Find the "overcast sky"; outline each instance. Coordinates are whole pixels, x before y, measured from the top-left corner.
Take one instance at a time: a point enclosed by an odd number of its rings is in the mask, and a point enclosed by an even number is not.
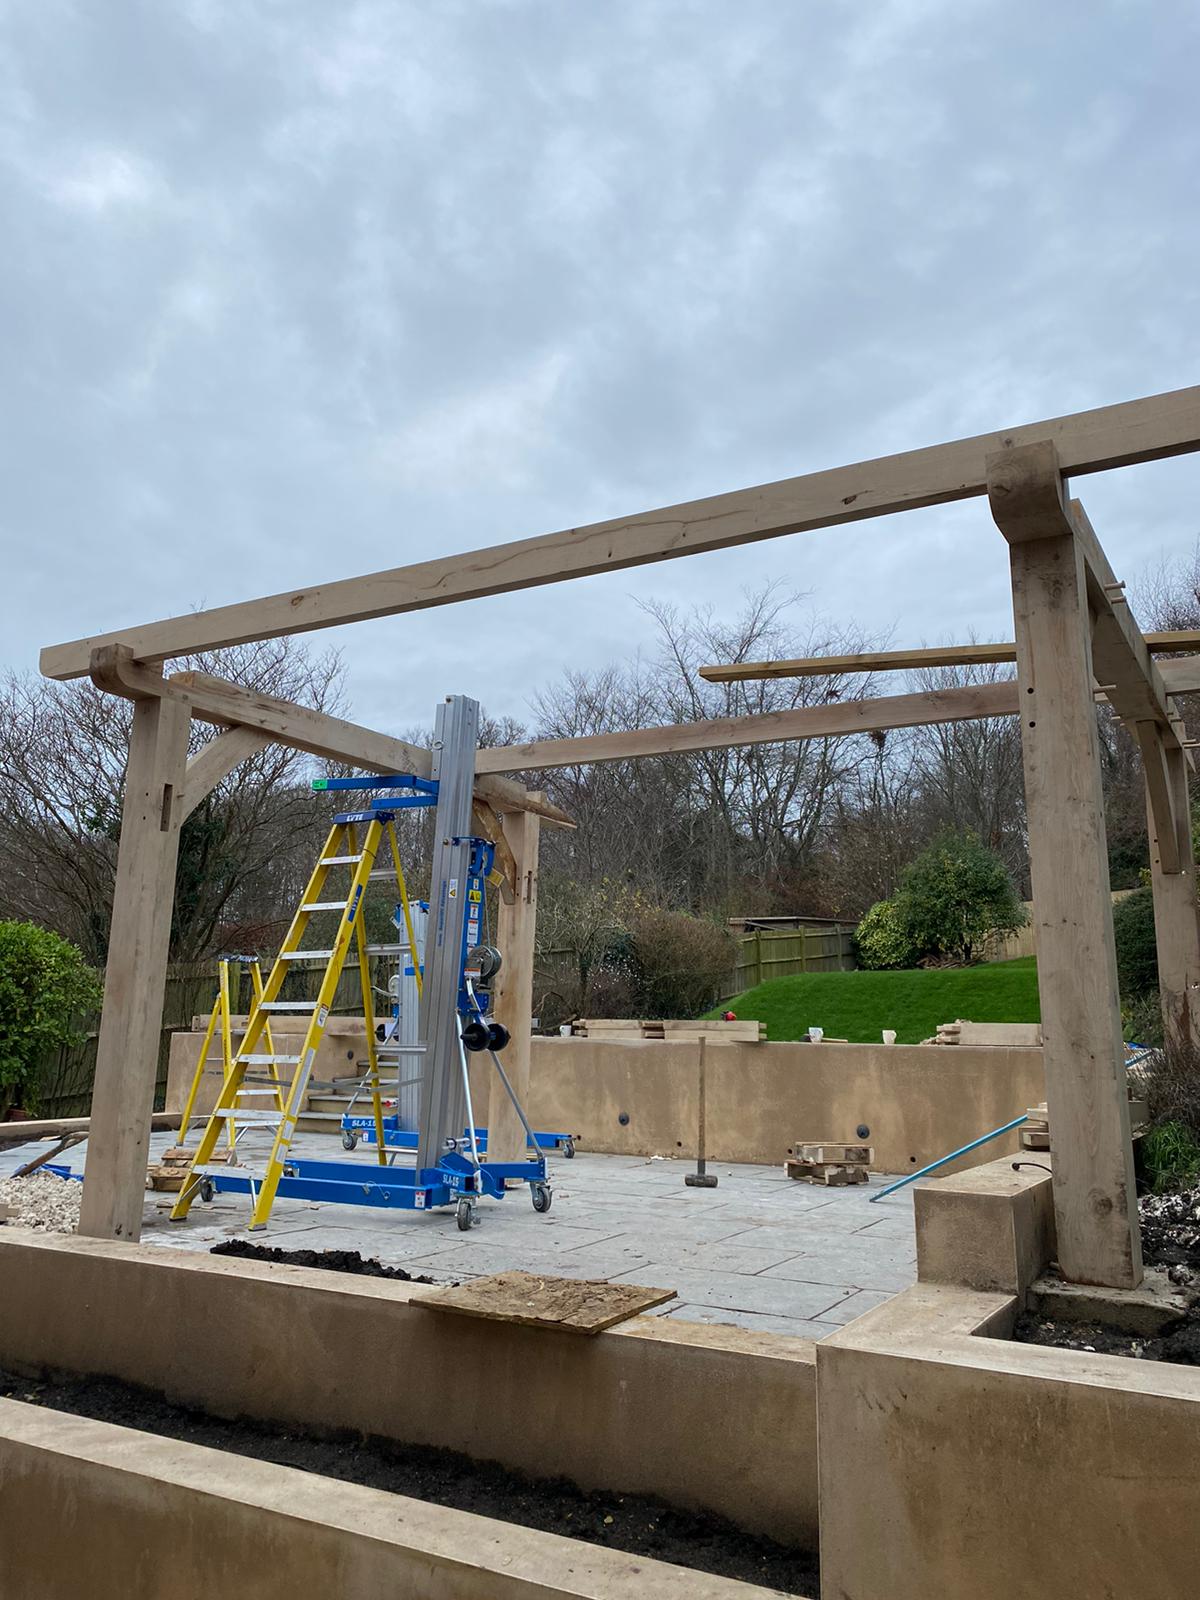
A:
[[[1193,1],[851,0],[627,0],[360,0],[0,0],[0,664],[32,667],[43,644],[1186,385],[1197,381],[1200,133],[1195,100],[1200,10]],[[735,607],[737,590],[776,575],[810,594],[810,605],[902,644],[1012,635],[1003,540],[975,502],[314,636],[345,648],[355,716],[388,729],[425,721],[442,693],[476,693],[492,712],[523,715],[527,694],[568,665],[600,665],[650,638],[638,596]],[[1191,547],[1200,529],[1200,463],[1190,458],[1079,481],[1078,489],[1121,576]]]

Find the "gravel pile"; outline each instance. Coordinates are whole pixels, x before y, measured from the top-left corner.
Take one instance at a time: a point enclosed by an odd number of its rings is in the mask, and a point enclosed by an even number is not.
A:
[[[76,1232],[79,1220],[82,1186],[79,1182],[41,1173],[33,1173],[26,1177],[12,1177],[0,1179],[0,1207],[15,1207],[15,1213],[7,1220],[18,1226],[67,1233]]]

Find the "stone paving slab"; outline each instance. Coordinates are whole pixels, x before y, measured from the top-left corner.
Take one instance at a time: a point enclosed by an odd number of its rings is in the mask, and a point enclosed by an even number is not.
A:
[[[890,1180],[874,1175],[869,1185],[837,1190],[795,1183],[779,1168],[710,1163],[720,1182],[715,1190],[690,1190],[683,1181],[691,1162],[580,1153],[573,1161],[550,1157],[555,1202],[548,1216],[536,1215],[524,1190],[479,1205],[480,1227],[459,1233],[452,1209],[426,1214],[280,1200],[265,1231],[247,1234],[248,1204],[243,1196],[219,1196],[209,1205],[197,1203],[184,1224],[168,1222],[169,1197],[147,1194],[143,1240],[147,1246],[206,1251],[228,1237],[243,1237],[284,1248],[351,1249],[438,1279],[463,1281],[493,1271],[521,1270],[673,1286],[679,1297],[653,1314],[819,1339],[916,1281],[911,1187],[874,1205],[867,1198]],[[307,1134],[296,1141],[296,1155],[346,1161],[367,1170],[376,1165],[365,1150],[348,1157],[333,1138]],[[30,1146],[0,1150],[0,1176],[28,1159]],[[82,1143],[62,1158],[76,1171],[83,1170],[87,1146]],[[151,1138],[153,1156],[176,1141],[168,1132]]]

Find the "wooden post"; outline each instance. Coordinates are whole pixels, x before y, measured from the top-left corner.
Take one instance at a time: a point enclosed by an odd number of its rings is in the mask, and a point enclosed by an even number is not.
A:
[[[501,900],[497,926],[497,939],[503,962],[494,993],[494,1015],[509,1029],[510,1039],[501,1059],[515,1093],[524,1105],[527,1101],[531,1061],[531,1026],[540,821],[538,814],[526,811],[507,814],[502,819],[503,833],[514,859],[516,874],[516,894],[511,904]],[[488,1101],[488,1159],[513,1162],[527,1157],[525,1132],[497,1074],[492,1071]]]
[[[98,1044],[88,1154],[79,1232],[94,1237],[136,1241],[140,1236],[158,1055],[190,720],[188,702],[171,697],[135,701],[127,770],[103,1009]]]
[[[1021,725],[1047,1098],[1053,1142],[1053,1180],[1059,1264],[1068,1281],[1134,1288],[1143,1276],[1120,1016],[1091,657],[1091,629],[1083,556],[1063,505],[1061,477],[1052,443],[1000,452],[988,460],[989,497],[994,518],[1010,544]]]
[[[1181,1049],[1200,1048],[1200,921],[1197,912],[1195,863],[1192,842],[1186,754],[1178,745],[1167,745],[1155,724],[1139,723],[1137,731],[1146,773],[1148,831],[1151,847],[1151,867],[1160,996],[1166,1042]]]

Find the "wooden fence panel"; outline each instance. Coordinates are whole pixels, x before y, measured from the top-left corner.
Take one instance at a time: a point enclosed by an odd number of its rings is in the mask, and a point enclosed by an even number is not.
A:
[[[808,972],[850,970],[856,966],[853,945],[853,927],[835,926],[831,928],[816,927],[792,930],[759,930],[740,936],[737,961],[719,997],[722,1001],[773,978]]]

